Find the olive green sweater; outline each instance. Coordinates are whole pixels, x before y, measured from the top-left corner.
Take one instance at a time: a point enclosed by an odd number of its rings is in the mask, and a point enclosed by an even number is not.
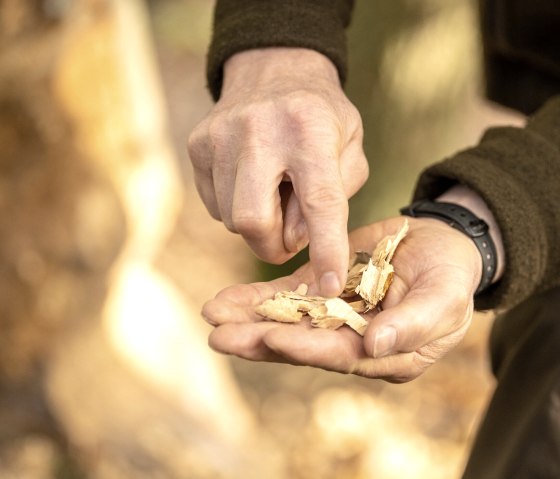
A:
[[[504,276],[498,283],[477,298],[476,308],[511,307],[531,295],[560,285],[560,95],[560,73],[560,2],[556,0],[481,0],[481,13],[488,95],[491,99],[529,114],[533,114],[525,128],[495,128],[488,130],[478,145],[430,167],[421,175],[414,195],[415,199],[436,197],[457,182],[467,185],[483,197],[495,215],[503,235],[507,266]],[[219,98],[222,81],[222,65],[231,55],[242,50],[271,46],[295,46],[315,49],[330,58],[337,67],[342,83],[346,73],[345,28],[349,25],[353,0],[218,0],[215,12],[214,34],[208,58],[208,77],[209,87],[215,99]]]

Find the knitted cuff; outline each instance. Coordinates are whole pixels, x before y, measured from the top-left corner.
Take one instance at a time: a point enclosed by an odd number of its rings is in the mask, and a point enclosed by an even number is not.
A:
[[[214,100],[219,100],[223,79],[223,65],[227,59],[236,53],[250,49],[272,47],[296,47],[313,49],[327,56],[336,66],[342,84],[346,76],[346,48],[345,27],[349,24],[352,1],[336,0],[308,0],[304,2],[300,0],[219,0],[216,6],[214,24],[214,33],[208,56],[207,67],[207,79],[209,88]]]

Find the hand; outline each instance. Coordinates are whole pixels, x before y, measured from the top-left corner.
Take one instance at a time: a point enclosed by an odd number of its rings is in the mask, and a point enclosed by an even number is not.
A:
[[[227,61],[224,68],[224,82],[221,98],[208,116],[198,125],[189,138],[189,152],[199,193],[211,215],[223,222],[229,230],[240,233],[258,256],[271,263],[283,263],[309,244],[311,264],[325,296],[339,295],[345,281],[348,263],[348,236],[347,232],[348,198],[358,191],[368,177],[368,167],[362,147],[362,125],[360,115],[342,91],[336,69],[329,59],[312,50],[293,48],[268,48],[238,53]]]
[[[429,366],[460,342],[470,325],[473,312],[473,295],[480,281],[482,264],[479,252],[471,239],[439,220],[409,218],[410,230],[398,248],[392,262],[395,269],[394,280],[383,302],[383,310],[378,313],[369,313],[370,323],[363,338],[345,325],[335,331],[313,328],[306,322],[287,324],[265,321],[254,313],[255,306],[282,290],[293,290],[302,282],[310,285],[309,295],[317,293],[317,284],[309,263],[290,275],[267,283],[234,286],[224,290],[204,306],[203,315],[215,328],[209,338],[209,345],[217,351],[256,361],[270,361],[312,366],[324,369],[395,382],[408,381],[418,376]],[[390,219],[353,231],[350,236],[351,250],[371,251],[384,236],[395,233],[403,221],[403,217]]]

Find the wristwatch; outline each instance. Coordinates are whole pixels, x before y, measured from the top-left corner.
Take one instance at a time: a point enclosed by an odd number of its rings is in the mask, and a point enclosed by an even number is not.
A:
[[[400,209],[401,214],[412,217],[425,217],[434,218],[442,221],[465,234],[473,240],[481,255],[482,261],[482,275],[480,283],[475,293],[477,295],[486,289],[491,283],[497,268],[497,257],[495,245],[490,236],[488,224],[483,220],[479,218],[466,208],[456,204],[444,202],[437,202],[429,200],[420,200],[410,205]]]

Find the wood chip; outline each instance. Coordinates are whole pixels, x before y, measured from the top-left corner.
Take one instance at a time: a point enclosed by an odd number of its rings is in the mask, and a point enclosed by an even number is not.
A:
[[[298,323],[306,316],[311,318],[311,325],[318,328],[337,329],[345,324],[363,336],[369,322],[359,313],[364,313],[374,308],[385,297],[394,275],[394,268],[390,262],[400,241],[404,238],[408,230],[408,222],[405,218],[404,224],[395,235],[385,237],[376,247],[371,256],[367,252],[359,251],[353,254],[350,263],[347,282],[343,292],[339,298],[326,298],[318,296],[307,296],[308,285],[300,284],[295,291],[283,291],[276,293],[273,299],[266,300],[255,308],[256,313],[266,319],[287,323]]]
[[[367,266],[363,271],[360,283],[355,291],[366,301],[368,311],[373,309],[384,297],[393,279],[394,273],[394,269],[390,262],[400,241],[404,238],[408,230],[408,222],[405,218],[404,224],[395,235],[386,237],[377,245]]]
[[[327,299],[325,303],[327,310],[327,315],[331,317],[335,317],[343,319],[347,325],[363,336],[368,323],[362,316],[354,311],[351,306],[342,299],[338,298]]]
[[[363,271],[367,268],[368,263],[370,259],[370,254],[360,251],[353,254],[350,260],[350,265],[347,278],[347,281],[342,294],[341,297],[350,297],[356,295],[356,289],[360,283]]]
[[[300,283],[302,284],[299,284],[295,291],[295,293],[299,294],[304,296],[307,295],[308,289],[308,285],[304,283]]]
[[[298,311],[299,307],[298,302],[288,298],[283,298],[278,298],[265,300],[262,304],[256,307],[255,311],[260,315],[267,319],[287,323],[293,323],[301,321],[303,313]]]
[[[367,311],[367,303],[362,299],[348,303],[352,308],[355,312],[360,313],[368,312]]]
[[[325,329],[330,329],[335,330],[347,323],[345,319],[331,316],[322,316],[320,317],[315,317],[311,319],[312,326]]]

